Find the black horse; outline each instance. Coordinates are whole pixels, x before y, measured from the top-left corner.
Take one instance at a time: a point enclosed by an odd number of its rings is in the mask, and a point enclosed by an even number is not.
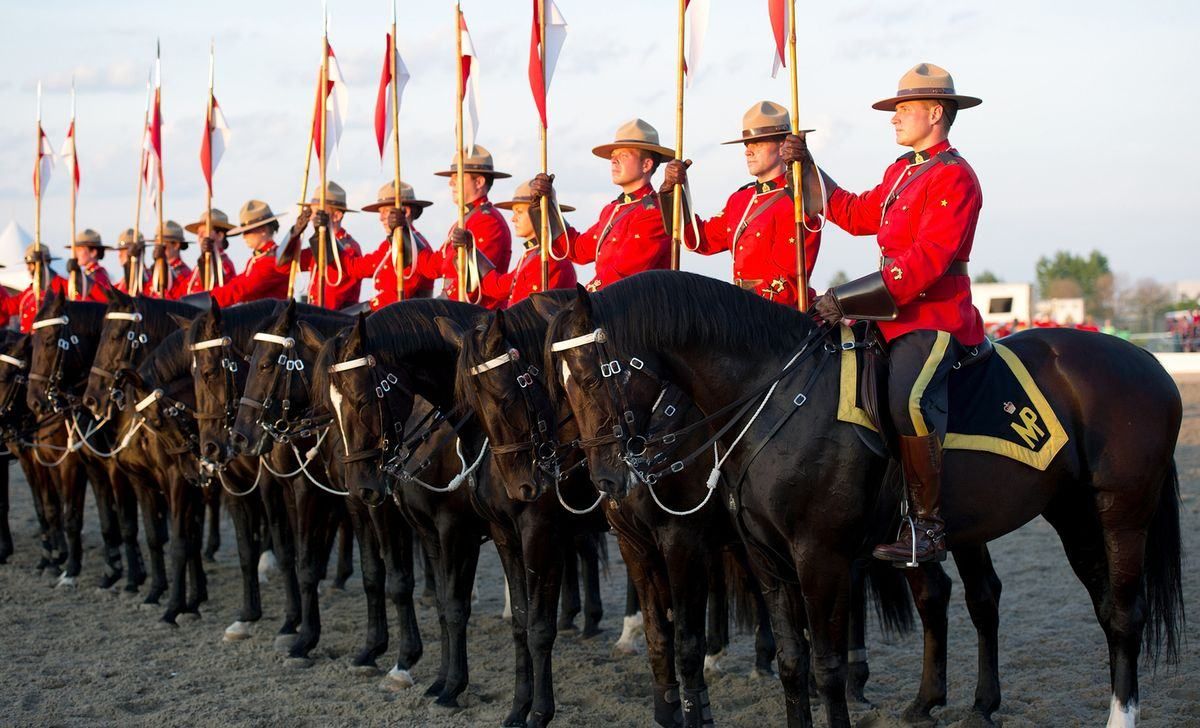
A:
[[[704,277],[677,273],[647,273],[590,296],[585,291],[553,322],[547,339],[565,344],[547,347],[547,367],[568,374],[564,386],[585,436],[606,433],[629,412],[648,412],[652,402],[631,400],[625,377],[613,377],[613,361],[623,368],[634,358],[657,377],[676,384],[710,417],[736,423],[720,438],[728,454],[725,472],[737,474],[731,508],[770,597],[789,725],[811,725],[807,687],[810,659],[799,626],[810,628],[816,685],[831,725],[849,725],[844,693],[850,561],[878,536],[868,526],[873,510],[895,508],[898,492],[878,487],[881,460],[859,441],[851,426],[836,419],[840,358],[807,316]],[[1090,594],[1109,645],[1113,697],[1109,719],[1120,726],[1132,723],[1138,710],[1137,661],[1143,645],[1153,655],[1161,644],[1173,656],[1182,617],[1177,481],[1173,456],[1182,404],[1174,382],[1151,355],[1117,338],[1066,330],[1022,332],[1004,343],[1018,355],[1061,420],[1070,442],[1043,471],[988,453],[952,450],[946,454],[944,500],[949,548],[970,551],[1042,514],[1058,531],[1072,566]],[[610,447],[591,452],[592,477],[604,491],[618,494],[627,490],[629,437],[618,436]],[[1006,484],[1000,493],[980,487],[980,479]],[[944,645],[926,644],[929,659],[944,655]],[[979,705],[984,718],[994,705]],[[780,397],[769,387],[779,381]]]

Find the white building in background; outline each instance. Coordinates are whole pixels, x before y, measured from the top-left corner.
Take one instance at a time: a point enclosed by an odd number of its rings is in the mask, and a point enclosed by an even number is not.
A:
[[[985,326],[1001,325],[1016,320],[1027,323],[1031,321],[1031,314],[1033,310],[1033,286],[1027,283],[972,283],[971,288],[973,303],[982,315]]]
[[[1086,316],[1086,312],[1083,298],[1051,298],[1037,301],[1034,308],[1035,319],[1046,319],[1062,325],[1073,325],[1083,323]]]
[[[1200,300],[1200,280],[1187,280],[1183,281],[1178,281],[1174,283],[1175,300],[1180,301],[1190,299]]]

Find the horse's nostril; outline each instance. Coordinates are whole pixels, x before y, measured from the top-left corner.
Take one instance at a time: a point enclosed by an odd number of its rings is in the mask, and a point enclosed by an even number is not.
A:
[[[369,506],[376,506],[382,503],[383,497],[379,491],[373,489],[363,488],[360,497],[365,504]]]
[[[522,499],[526,501],[530,501],[534,500],[535,490],[532,484],[524,483],[519,486],[519,489]]]
[[[216,459],[220,453],[220,446],[215,441],[205,441],[202,446],[202,452],[203,456],[211,460]]]
[[[85,407],[91,410],[95,411],[98,407],[98,403],[95,397],[90,395],[85,395],[83,399],[83,403]]]

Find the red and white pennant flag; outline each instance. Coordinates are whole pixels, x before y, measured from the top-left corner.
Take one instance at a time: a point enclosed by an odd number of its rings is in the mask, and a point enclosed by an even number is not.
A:
[[[691,82],[699,67],[699,62],[702,51],[707,30],[710,11],[710,0],[687,0],[685,4],[685,17],[687,29],[685,59],[685,72],[686,84],[690,86]]]
[[[202,169],[210,194],[212,191],[213,177],[226,148],[231,134],[231,130],[214,95],[211,101],[211,118],[206,124],[206,132],[202,141],[200,160]]]
[[[72,84],[72,94],[71,119],[69,127],[60,155],[66,165],[73,181],[72,194],[77,195],[80,182],[80,170],[78,165],[76,149],[75,122],[76,117],[74,84]]]
[[[410,79],[410,75],[395,45],[395,40],[390,32],[387,35],[387,43],[375,110],[375,129],[381,161],[389,138],[393,136],[392,132],[395,122],[392,108],[398,109],[407,83]],[[392,104],[392,69],[393,59],[396,71],[396,104]]]
[[[54,151],[41,125],[41,86],[40,81],[37,86],[37,132],[39,140],[33,175],[33,185],[35,197],[40,197],[50,179],[54,163]]]
[[[787,8],[786,3],[794,0],[768,0],[768,8],[775,48],[775,52],[773,60],[772,78],[776,77],[780,68],[786,67],[785,49],[789,31],[787,19]]]
[[[157,204],[159,186],[162,182],[159,174],[162,167],[162,126],[161,103],[161,59],[160,55],[156,57],[155,72],[155,77],[152,101],[145,137],[145,163],[144,172],[147,195]]]
[[[545,67],[542,66],[541,51],[541,24],[542,18],[539,14],[539,0],[533,0],[533,18],[528,75],[534,99],[543,127],[548,126],[546,99],[559,56],[566,39],[568,28],[565,20],[553,0],[544,0],[546,21],[545,36]]]
[[[312,133],[313,146],[319,161],[323,156],[323,152],[332,152],[336,156],[340,139],[348,113],[348,96],[346,83],[331,45],[325,42],[328,61],[328,75],[324,91],[325,135],[323,144],[320,118],[322,102],[319,98],[316,103],[316,111]],[[320,69],[317,76],[319,86]]]
[[[466,116],[464,120],[464,146],[468,153],[475,147],[479,121],[477,98],[477,83],[479,72],[476,53],[465,20],[465,16],[461,16],[462,54],[459,60],[460,80]]]

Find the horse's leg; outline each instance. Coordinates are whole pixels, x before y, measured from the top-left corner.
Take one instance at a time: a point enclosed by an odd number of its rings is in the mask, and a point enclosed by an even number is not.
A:
[[[857,559],[851,567],[849,628],[849,639],[847,657],[847,699],[864,706],[871,706],[870,702],[865,695],[865,686],[869,678],[869,667],[867,659],[866,636],[866,618],[865,565],[862,559]]]
[[[143,601],[147,605],[156,605],[168,586],[166,573],[165,550],[169,542],[167,500],[159,485],[155,484],[153,486],[137,487],[135,493],[140,505],[150,565],[150,587]]]
[[[384,597],[386,578],[381,554],[380,535],[374,526],[372,515],[363,503],[356,501],[349,505],[350,516],[359,545],[360,566],[363,590],[366,598],[367,624],[363,648],[352,658],[351,665],[362,674],[373,674],[377,671],[376,658],[388,649],[388,632],[386,606]]]
[[[0,464],[0,564],[6,563],[9,556],[13,555],[14,545],[9,520],[9,465],[12,459],[6,456]]]
[[[414,539],[421,551],[423,574],[423,589],[419,599],[421,603],[426,606],[436,605],[438,599],[435,572],[432,559],[424,544],[419,541],[414,533]]]
[[[632,599],[627,595],[627,614],[631,603],[636,613],[639,605],[644,625],[648,654],[653,680],[653,707],[655,724],[669,728],[682,725],[682,705],[674,654],[674,633],[667,615],[670,604],[670,591],[665,574],[657,574],[650,555],[640,553],[626,538],[618,536],[618,542],[627,570],[630,591],[636,591],[636,598]]]
[[[97,511],[103,547],[103,572],[97,582],[99,589],[108,589],[123,577],[122,558],[122,540],[120,524],[115,505],[114,488],[107,468],[81,453],[81,460],[92,490]]]
[[[557,626],[558,632],[574,632],[578,629],[574,621],[581,610],[581,601],[579,588],[578,543],[579,536],[566,541],[566,546],[563,556],[564,565],[561,587],[561,599]]]
[[[466,630],[471,611],[471,600],[480,548],[479,536],[475,529],[460,519],[445,519],[445,527],[439,530],[442,557],[438,576],[444,576],[446,585],[443,613],[445,617],[449,655],[444,685],[436,700],[437,704],[444,707],[458,707],[457,698],[469,683],[469,671],[466,644]]]
[[[79,462],[78,456],[69,456],[59,467],[57,473],[59,499],[62,505],[62,517],[67,546],[67,557],[62,575],[57,583],[61,586],[75,587],[81,570],[83,548],[82,542],[83,511],[87,485],[87,478]]]
[[[36,517],[38,522],[41,541],[41,554],[35,569],[40,574],[53,563],[58,548],[56,539],[61,537],[58,521],[57,505],[48,502],[53,489],[48,487],[44,469],[33,460],[27,449],[18,458],[30,489]]]
[[[386,595],[393,604],[397,615],[399,644],[397,660],[387,676],[394,685],[405,688],[411,687],[414,683],[409,671],[419,661],[423,653],[423,645],[416,617],[414,599],[415,578],[414,573],[414,536],[411,526],[391,500],[371,511],[381,544],[386,572]]]
[[[972,710],[980,716],[983,722],[990,724],[992,715],[1000,706],[1001,694],[998,670],[998,653],[999,603],[1002,587],[1001,581],[995,571],[986,544],[972,547],[953,548],[952,553],[963,584],[964,595],[971,618],[977,632],[978,667],[976,693]]]
[[[336,532],[333,521],[335,516],[330,513],[333,503],[324,502],[320,492],[304,483],[295,484],[297,523],[297,555],[296,566],[301,604],[301,620],[298,639],[292,644],[288,654],[290,659],[307,661],[309,652],[320,642],[321,622],[318,587],[325,570]]]
[[[514,649],[514,682],[513,697],[510,711],[501,724],[504,728],[525,726],[534,702],[534,668],[529,637],[530,601],[526,577],[529,572],[523,559],[517,534],[496,532],[502,530],[497,526],[492,526],[493,538],[503,567],[512,608],[512,616],[510,623]]]
[[[124,591],[128,593],[136,593],[146,579],[146,570],[138,540],[139,525],[138,520],[138,500],[136,492],[140,487],[133,484],[129,476],[119,468],[115,468],[112,474],[112,481],[127,569]]]
[[[258,580],[257,566],[262,550],[259,528],[258,497],[252,494],[247,496],[231,496],[226,499],[227,509],[234,527],[240,569],[242,577],[242,604],[236,621],[224,630],[223,641],[235,641],[250,637],[249,625],[261,619],[261,592]]]
[[[188,519],[187,558],[190,589],[182,612],[199,617],[199,606],[208,600],[207,579],[204,569],[203,555],[206,493],[193,488],[188,494]]]
[[[215,555],[220,546],[221,541],[220,526],[220,520],[221,502],[225,497],[221,488],[212,487],[207,498],[207,539],[203,554],[205,561],[211,562],[215,561]]]
[[[637,636],[644,632],[644,620],[641,610],[639,589],[635,586],[634,573],[628,569],[628,561],[627,563],[626,600],[621,633],[613,649],[614,654],[631,655],[638,655]]]
[[[784,691],[786,720],[789,728],[809,728],[813,725],[809,689],[810,656],[808,643],[803,634],[807,621],[804,599],[799,585],[786,583],[774,576],[768,569],[761,568],[756,570],[771,617],[771,623],[778,649],[777,657],[780,681]]]
[[[704,674],[705,652],[705,608],[709,596],[708,577],[714,560],[720,567],[720,552],[709,553],[702,540],[703,532],[684,532],[686,526],[680,526],[669,540],[663,554],[669,575],[673,616],[674,642],[682,685],[683,725],[687,728],[697,728],[714,725]]]
[[[339,545],[337,567],[332,588],[344,590],[347,582],[353,573],[353,554],[355,539],[355,532],[348,514],[344,514],[339,518],[338,531]]]
[[[178,477],[171,477],[167,485],[171,526],[170,559],[171,577],[166,610],[160,619],[165,624],[176,626],[176,618],[183,608],[186,589],[187,546],[190,513],[187,504],[187,492],[192,487]]]
[[[715,547],[708,561],[707,621],[705,634],[706,652],[704,660],[704,670],[716,673],[722,671],[719,662],[730,642],[728,588],[729,584],[725,561],[722,550]]]
[[[272,551],[275,555],[283,582],[285,598],[285,618],[278,631],[274,646],[276,650],[287,651],[295,641],[301,613],[299,582],[296,569],[295,505],[291,495],[291,484],[266,478],[260,487],[270,532]]]
[[[568,518],[561,514],[548,515],[545,509],[539,514],[533,514],[522,530],[522,549],[528,603],[527,626],[529,650],[532,662],[533,704],[528,726],[541,728],[549,724],[556,712],[552,665],[552,653],[557,634],[556,617],[564,572],[562,551],[554,547],[563,541],[560,530],[547,520]],[[590,554],[584,554],[585,572],[589,565],[597,579],[596,588],[598,592],[599,551],[596,540],[590,539]],[[585,625],[590,625],[593,634],[599,631],[595,623],[600,618],[588,610]],[[519,605],[513,592],[513,612],[515,620]],[[592,589],[590,585],[586,593],[591,597]],[[590,634],[585,626],[584,637]]]
[[[935,722],[930,714],[932,708],[946,705],[947,623],[947,612],[951,591],[951,581],[937,562],[926,562],[916,569],[905,569],[904,573],[908,581],[923,628],[924,648],[921,683],[917,696],[904,711],[903,718],[906,722],[917,724],[931,724]]]
[[[797,570],[800,576],[812,646],[812,665],[817,689],[826,713],[827,725],[833,728],[849,728],[851,724],[846,697],[846,673],[847,640],[849,632],[850,582],[851,560],[834,552],[800,554],[797,562],[805,567]]]
[[[584,626],[581,635],[585,639],[601,634],[600,622],[603,616],[603,606],[600,588],[600,550],[602,546],[595,533],[578,535],[574,541],[577,546],[582,565]]]

